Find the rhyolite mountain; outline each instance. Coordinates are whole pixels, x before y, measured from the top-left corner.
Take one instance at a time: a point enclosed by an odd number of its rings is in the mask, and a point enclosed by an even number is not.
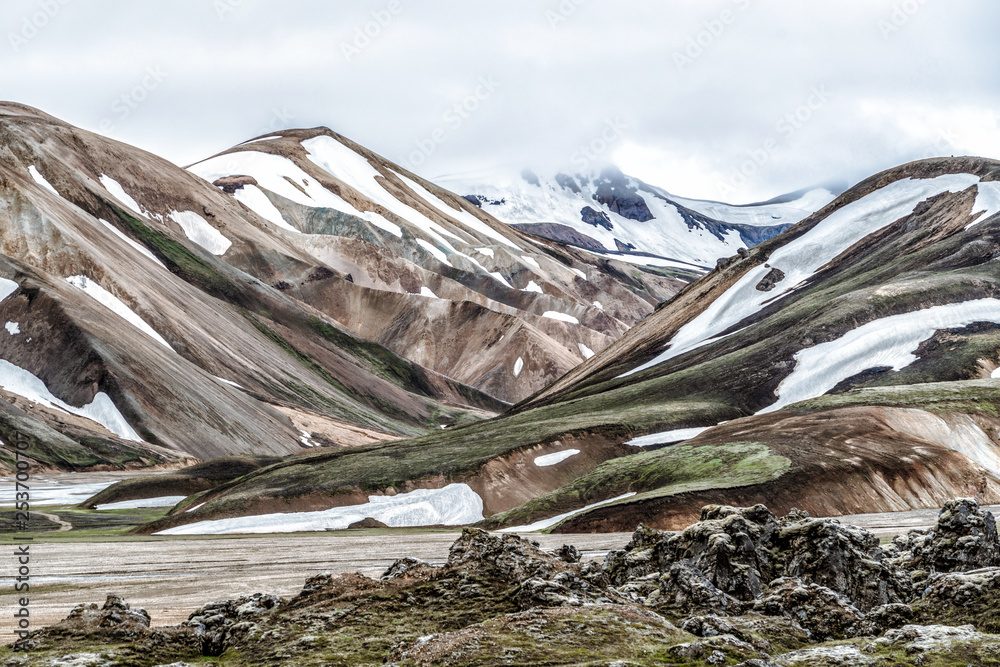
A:
[[[20,439],[30,443],[37,464],[66,468],[157,463],[235,455],[288,455],[317,444],[348,445],[412,436],[495,414],[549,384],[588,356],[610,344],[698,273],[627,265],[513,230],[457,196],[419,178],[325,128],[291,131],[254,140],[185,170],[149,153],[77,128],[23,104],[0,105],[0,329],[0,438],[11,447]]]
[[[738,205],[684,198],[625,174],[612,165],[580,173],[558,173],[553,176],[540,176],[527,168],[518,175],[497,174],[473,179],[463,175],[438,179],[441,184],[458,193],[497,218],[520,229],[568,244],[636,263],[656,263],[667,266],[693,266],[711,270],[717,260],[770,239],[831,201],[842,188],[815,187],[759,203]]]
[[[870,177],[773,239],[723,261],[711,273],[688,286],[610,346],[498,418],[411,439],[334,451],[318,451],[259,470],[187,501],[150,531],[197,523],[210,533],[215,520],[247,514],[353,505],[360,514],[378,510],[367,498],[416,489],[454,489],[463,484],[480,498],[488,527],[546,525],[565,531],[632,530],[638,522],[664,529],[689,524],[705,504],[766,505],[782,513],[796,507],[821,516],[939,506],[951,496],[971,496],[990,503],[1000,502],[1000,379],[993,379],[1000,356],[1000,162],[977,158],[920,160]]]

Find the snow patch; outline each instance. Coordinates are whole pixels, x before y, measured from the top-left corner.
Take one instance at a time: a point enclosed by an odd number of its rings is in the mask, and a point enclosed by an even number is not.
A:
[[[231,241],[223,235],[198,214],[191,211],[172,211],[169,215],[183,230],[188,239],[199,245],[212,254],[219,256],[223,255],[232,245]]]
[[[29,173],[35,182],[47,190],[59,197],[62,198],[58,191],[43,177],[34,165],[30,165],[28,169]]]
[[[164,264],[147,248],[130,238],[109,222],[103,219],[98,219],[101,224],[122,240],[142,254],[153,261],[161,267],[166,268]]]
[[[577,343],[578,348],[585,359],[588,359],[596,355],[595,354],[594,351],[582,343]]]
[[[521,255],[521,259],[527,264],[539,271],[541,268],[538,262],[532,257],[525,255]]]
[[[16,335],[20,333],[19,323],[17,322],[8,321],[4,326],[8,333],[12,336]]]
[[[513,374],[515,378],[518,377],[522,370],[524,365],[523,357],[518,357],[514,365],[513,370]]]
[[[19,284],[15,281],[4,278],[0,278],[0,302],[4,301],[8,297],[19,289]]]
[[[604,310],[604,307],[602,303],[598,301],[594,301],[592,305],[602,311]]]
[[[978,193],[973,206],[972,214],[983,211],[979,217],[964,228],[967,229],[992,216],[1000,211],[1000,183],[996,182],[982,182],[978,184]]]
[[[579,320],[575,317],[567,314],[556,311],[547,311],[542,314],[542,317],[573,324],[579,324]]]
[[[572,511],[526,525],[501,529],[496,532],[530,532],[542,530],[549,528],[572,516],[588,511],[595,508],[634,496],[637,492],[629,492],[616,497],[585,506],[577,510]]]
[[[440,298],[429,288],[425,286],[421,286],[420,292],[418,293],[422,296],[436,299]]]
[[[772,412],[790,404],[823,395],[842,381],[863,371],[877,367],[888,367],[896,372],[917,360],[914,353],[921,342],[930,338],[939,330],[963,327],[976,322],[1000,323],[1000,300],[988,298],[938,306],[875,320],[850,331],[838,339],[804,349],[795,354],[796,365],[792,373],[781,382],[776,390],[778,400],[758,413]]]
[[[352,523],[370,517],[393,527],[407,527],[429,525],[462,525],[480,521],[483,517],[483,499],[465,483],[454,483],[439,489],[418,489],[408,493],[400,493],[394,496],[370,496],[367,503],[308,512],[278,513],[205,521],[179,526],[155,533],[159,535],[229,534],[244,533],[280,533],[344,529]]]
[[[527,292],[544,293],[542,289],[535,281],[531,280],[527,286],[521,290]]]
[[[267,197],[265,193],[257,187],[251,184],[247,184],[235,191],[233,197],[255,213],[279,227],[297,233],[301,233],[298,229],[285,221],[281,213]]]
[[[115,179],[103,174],[99,178],[100,182],[106,190],[134,213],[142,217],[146,217],[145,211],[131,196],[126,193],[121,185]]]
[[[555,465],[581,452],[577,449],[570,449],[540,456],[534,458],[534,465],[541,467],[546,467]]]
[[[513,290],[513,287],[505,278],[501,273],[497,272],[488,272],[488,274],[501,283],[507,287]]]
[[[687,428],[675,429],[634,438],[624,443],[637,447],[647,447],[659,444],[673,443],[687,440],[695,437],[712,427],[693,427]]]
[[[577,268],[573,267],[569,267],[570,270],[583,280],[587,280],[587,274],[581,270]]]
[[[137,442],[143,442],[117,409],[111,399],[103,392],[97,393],[91,403],[81,407],[77,407],[67,404],[50,393],[43,381],[28,371],[0,358],[0,387],[41,405],[61,409],[65,411],[91,420],[103,426],[120,437]]]
[[[495,253],[493,249],[489,248],[477,248],[476,251],[482,254],[491,258],[495,258]]]
[[[130,509],[145,508],[173,507],[188,496],[163,496],[159,497],[131,500],[95,505],[95,509],[100,510]]]
[[[423,248],[442,263],[448,266],[453,266],[448,259],[444,252],[427,241],[423,239],[416,239],[416,242]]]
[[[771,254],[767,265],[760,265],[750,270],[729,289],[674,335],[667,350],[651,360],[619,376],[625,377],[659,364],[702,345],[768,305],[799,288],[808,278],[862,239],[911,214],[921,202],[945,192],[959,192],[979,182],[979,177],[971,174],[948,174],[932,179],[901,179],[839,209],[816,224],[810,231],[778,248]],[[770,272],[772,267],[781,270],[785,276],[771,292],[756,290],[756,285]]]
[[[164,339],[149,325],[119,299],[95,282],[82,275],[66,277],[68,283],[82,290],[89,296],[144,333],[148,336],[168,349],[173,350],[169,343]]]

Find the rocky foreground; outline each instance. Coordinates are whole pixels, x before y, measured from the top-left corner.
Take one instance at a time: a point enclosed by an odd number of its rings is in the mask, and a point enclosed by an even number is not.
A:
[[[467,528],[451,548],[448,562],[439,568],[413,559],[398,560],[377,580],[355,574],[314,576],[291,600],[260,594],[205,605],[180,625],[151,628],[149,615],[111,594],[103,605],[79,605],[65,620],[4,651],[4,665],[59,665],[81,667],[121,665],[181,667],[206,660],[225,665],[502,665],[742,665],[746,667],[809,665],[1000,665],[1000,547],[994,517],[969,499],[956,499],[944,506],[934,529],[917,530],[883,545],[870,532],[795,511],[780,519],[762,505],[746,508],[706,506],[698,522],[679,533],[639,528],[624,549],[610,553],[603,564],[580,561],[580,552],[570,545],[548,553],[529,540]]]

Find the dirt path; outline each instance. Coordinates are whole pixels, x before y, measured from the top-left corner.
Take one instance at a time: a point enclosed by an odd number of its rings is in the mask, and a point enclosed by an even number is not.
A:
[[[72,524],[63,520],[57,515],[36,510],[32,510],[34,513],[44,517],[60,526],[56,532],[63,532],[71,530],[73,528]]]
[[[298,594],[306,578],[322,572],[358,572],[377,577],[396,559],[407,555],[442,564],[457,533],[368,535],[319,534],[249,536],[220,539],[177,539],[129,542],[35,542],[31,544],[31,615],[33,627],[38,628],[62,620],[77,603],[102,603],[108,593],[122,594],[131,605],[146,608],[156,626],[184,621],[193,610],[209,602],[261,591],[287,596]],[[545,548],[557,548],[563,544],[576,544],[588,558],[602,558],[609,549],[623,547],[631,536],[627,534],[596,535],[532,535]],[[12,641],[12,625],[7,611],[13,608],[15,600],[11,585],[0,588],[0,643]]]

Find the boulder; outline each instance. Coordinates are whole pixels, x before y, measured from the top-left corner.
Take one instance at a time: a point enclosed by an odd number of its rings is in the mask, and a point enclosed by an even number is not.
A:
[[[783,616],[793,619],[810,633],[810,638],[815,641],[823,641],[853,636],[864,616],[851,602],[847,597],[826,587],[792,578],[781,578],[773,582],[766,594],[754,603],[753,610],[758,613],[774,616]]]

